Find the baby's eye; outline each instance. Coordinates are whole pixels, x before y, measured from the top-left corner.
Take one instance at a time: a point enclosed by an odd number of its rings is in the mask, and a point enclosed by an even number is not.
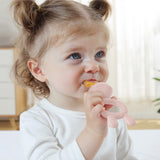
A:
[[[96,53],[95,58],[103,58],[105,55],[104,51],[100,51]]]
[[[82,58],[80,54],[78,53],[74,53],[70,55],[69,58],[72,59],[76,59],[74,60],[78,59],[81,59]]]

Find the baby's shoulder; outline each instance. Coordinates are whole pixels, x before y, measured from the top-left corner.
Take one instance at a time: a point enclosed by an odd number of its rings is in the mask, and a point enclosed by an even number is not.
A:
[[[43,112],[43,110],[40,106],[39,103],[36,103],[36,104],[27,110],[21,113],[21,116],[34,115],[41,114],[39,113]]]
[[[35,121],[42,121],[40,120],[44,121],[47,120],[48,122],[48,116],[49,116],[48,112],[45,108],[40,105],[40,102],[37,103],[32,107],[26,111],[25,110],[22,114],[21,112],[20,119],[22,121],[31,120],[31,119]]]
[[[21,129],[22,133],[28,131],[32,133],[36,134],[40,132],[43,134],[47,132],[47,133],[52,134],[54,132],[55,124],[55,119],[56,118],[52,117],[52,120],[49,115],[45,109],[45,108],[40,105],[40,103],[38,103],[33,106],[33,107],[22,113],[21,112],[20,119],[20,131]]]

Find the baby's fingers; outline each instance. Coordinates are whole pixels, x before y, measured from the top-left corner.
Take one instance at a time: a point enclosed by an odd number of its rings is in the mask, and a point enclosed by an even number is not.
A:
[[[85,93],[84,98],[84,103],[86,107],[86,109],[87,107],[89,111],[90,110],[95,106],[98,104],[99,104],[103,105],[104,103],[102,96],[102,94],[98,92],[92,92],[90,93]]]
[[[105,110],[108,110],[114,106],[112,105],[105,104],[104,106]]]
[[[106,109],[102,106],[104,105],[98,104],[92,109],[92,113],[94,117],[100,117],[101,116],[101,112],[102,112]]]

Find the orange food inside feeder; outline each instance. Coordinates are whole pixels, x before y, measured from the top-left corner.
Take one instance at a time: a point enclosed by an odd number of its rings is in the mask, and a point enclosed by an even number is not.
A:
[[[89,88],[98,82],[94,81],[84,81],[84,83],[85,87]]]

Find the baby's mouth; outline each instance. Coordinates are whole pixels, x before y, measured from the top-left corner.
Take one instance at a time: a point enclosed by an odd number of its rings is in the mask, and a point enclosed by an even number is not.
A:
[[[85,80],[83,83],[85,87],[89,88],[98,82],[94,79],[89,79],[91,80]]]

